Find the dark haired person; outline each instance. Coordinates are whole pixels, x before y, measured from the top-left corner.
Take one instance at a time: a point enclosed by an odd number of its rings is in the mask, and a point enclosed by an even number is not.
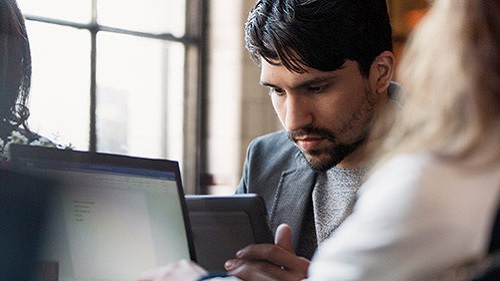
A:
[[[258,0],[250,13],[246,25],[246,48],[261,70],[260,83],[269,88],[270,99],[285,130],[257,138],[249,145],[242,178],[236,193],[257,193],[265,198],[273,232],[282,224],[288,224],[281,228],[277,245],[266,244],[252,245],[237,254],[238,259],[230,261],[225,267],[230,273],[247,280],[299,280],[306,277],[309,261],[319,244],[331,235],[350,213],[356,198],[356,193],[372,163],[368,158],[367,141],[373,120],[397,104],[399,86],[391,82],[394,68],[394,55],[392,51],[392,33],[385,0]],[[153,280],[153,274],[141,280]],[[190,264],[184,262],[178,265],[182,268]],[[172,272],[159,270],[158,275]]]
[[[356,198],[356,193],[372,163],[368,158],[367,141],[373,120],[396,105],[398,86],[390,81],[393,76],[394,60],[391,28],[385,0],[317,0],[313,1],[261,0],[256,3],[248,18],[246,25],[246,47],[261,70],[260,83],[268,88],[272,103],[285,130],[258,138],[249,145],[243,176],[236,193],[256,193],[265,197],[272,229],[276,230],[281,223],[291,227],[291,240],[286,251],[273,245],[255,245],[239,253],[237,262],[226,268],[241,277],[258,279],[262,272],[285,279],[294,276],[305,277],[308,261],[297,256],[310,259],[319,244],[331,235],[350,213]]]
[[[8,159],[8,148],[10,143],[17,143],[47,146],[55,146],[51,141],[34,133],[28,128],[27,121],[29,115],[29,111],[27,105],[31,83],[31,59],[30,46],[26,29],[24,17],[19,9],[15,0],[0,0],[0,162]]]

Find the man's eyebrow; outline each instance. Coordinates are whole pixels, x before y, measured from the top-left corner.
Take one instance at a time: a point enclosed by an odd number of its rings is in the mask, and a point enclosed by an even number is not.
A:
[[[301,88],[308,87],[313,84],[321,83],[326,81],[330,81],[336,79],[336,76],[333,76],[329,75],[331,76],[318,77],[298,83],[298,84],[293,86],[293,88],[297,89]],[[260,83],[263,87],[264,86],[272,88],[281,88],[271,83],[264,81],[260,81]]]
[[[303,81],[298,84],[294,86],[294,88],[298,88],[310,86],[312,84],[321,83],[326,81],[330,81],[338,78],[339,72],[347,67],[345,63],[342,66],[337,69],[328,72],[332,72],[329,74],[323,75],[319,77],[315,77],[308,80]],[[279,88],[279,87],[269,82],[268,82],[261,80],[260,83],[263,86],[274,88]]]
[[[264,81],[260,81],[260,84],[263,86],[269,87],[276,88],[276,86],[270,83]]]

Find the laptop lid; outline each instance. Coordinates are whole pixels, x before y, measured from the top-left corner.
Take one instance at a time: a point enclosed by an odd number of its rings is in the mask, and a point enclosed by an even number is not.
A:
[[[128,156],[19,145],[14,145],[10,147],[12,165],[16,168],[28,170],[57,178],[61,183],[61,188],[57,190],[50,203],[49,224],[41,251],[41,255],[43,280],[134,280],[144,271],[182,259],[195,259],[193,243],[186,209],[178,162],[169,160],[141,158]]]

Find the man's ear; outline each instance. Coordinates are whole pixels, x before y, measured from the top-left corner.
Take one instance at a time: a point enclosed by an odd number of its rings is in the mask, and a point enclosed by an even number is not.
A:
[[[370,72],[370,81],[375,84],[372,84],[377,93],[385,92],[389,86],[389,85],[392,80],[394,72],[394,68],[395,58],[393,53],[389,51],[384,51],[376,57],[371,67]]]

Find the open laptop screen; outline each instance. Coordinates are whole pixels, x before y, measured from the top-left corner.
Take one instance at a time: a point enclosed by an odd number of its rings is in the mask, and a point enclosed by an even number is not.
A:
[[[194,259],[194,253],[178,165],[175,161],[142,158],[37,147],[13,146],[11,150],[11,157],[14,167],[42,173],[56,178],[62,187],[52,199],[49,226],[45,235],[45,242],[42,246],[41,255],[43,280],[135,280],[143,271],[182,259]]]

